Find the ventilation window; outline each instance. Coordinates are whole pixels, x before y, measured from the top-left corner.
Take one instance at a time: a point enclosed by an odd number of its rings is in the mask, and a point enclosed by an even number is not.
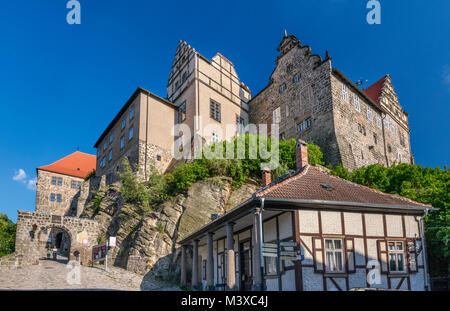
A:
[[[321,184],[321,187],[324,189],[328,190],[332,190],[333,188],[331,185],[327,184]]]

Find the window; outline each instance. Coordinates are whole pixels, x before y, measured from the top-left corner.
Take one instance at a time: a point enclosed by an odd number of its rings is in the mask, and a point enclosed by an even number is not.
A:
[[[210,117],[214,119],[219,122],[221,122],[221,106],[220,104],[215,102],[212,100],[211,99],[210,106]]]
[[[381,130],[382,126],[381,115],[379,113],[375,114],[377,115],[377,124],[378,128],[380,128]]]
[[[404,250],[404,246],[402,241],[388,241],[389,269],[390,272],[405,272],[405,262],[404,257],[405,259]]]
[[[325,239],[325,243],[326,265],[326,272],[344,272],[343,261],[343,248],[341,239]]]
[[[57,184],[58,186],[62,186],[62,178],[58,178],[57,180]]]
[[[290,111],[289,107],[287,104],[285,107],[285,114],[286,118],[289,117]]]
[[[57,194],[56,197],[57,202],[60,203],[62,202],[62,195],[61,194]]]
[[[281,108],[280,107],[276,108],[273,112],[273,114],[272,119],[274,124],[277,124],[281,122]]]
[[[293,81],[295,83],[296,83],[300,81],[300,74],[296,74],[295,76],[294,74]]]
[[[126,126],[126,121],[125,116],[122,120],[121,129],[123,130]]]
[[[103,150],[106,151],[108,144],[108,143],[109,142],[105,141],[103,146]]]
[[[205,280],[206,280],[206,272],[207,262],[206,260],[202,260],[202,279]]]
[[[360,108],[359,96],[355,93],[354,96],[354,101],[355,109],[359,112],[361,111]]]
[[[56,185],[57,182],[57,178],[56,177],[52,177],[51,182],[52,185]]]
[[[97,151],[97,157],[99,157],[101,153],[101,148],[98,148]]]
[[[106,157],[103,157],[101,161],[100,166],[102,168],[106,166]]]
[[[348,94],[348,89],[347,87],[343,82],[342,87],[342,93],[344,101],[348,103],[349,99]]]
[[[275,257],[264,257],[264,263],[265,271],[265,275],[277,275],[277,258]]]
[[[245,127],[245,120],[239,116],[236,116],[237,132],[240,134],[244,131]]]
[[[392,151],[391,145],[388,144],[387,148],[389,153],[393,152]]]
[[[161,161],[161,156],[159,155],[157,155],[157,161]]]
[[[187,80],[188,74],[187,76],[187,72],[184,73],[182,78],[183,82]]]
[[[286,89],[286,84],[282,84],[280,87],[279,91],[281,95]]]
[[[108,156],[108,161],[111,162],[112,158],[112,150],[110,150]]]
[[[82,183],[78,181],[72,180],[71,183],[71,188],[74,189],[80,189],[81,187],[81,185]]]
[[[398,153],[398,162],[401,163],[402,163],[402,154],[400,153]]]
[[[120,139],[120,149],[121,151],[124,147],[124,137],[123,135]]]
[[[279,137],[279,141],[281,141],[285,139],[285,134],[284,133],[280,133]]]
[[[50,201],[54,202],[56,199],[56,194],[55,193],[51,193],[50,200]]]
[[[364,126],[359,123],[358,124],[358,130],[361,134],[366,135],[366,131]]]
[[[291,64],[289,64],[286,68],[286,72],[289,73],[291,73],[293,69],[293,65]]]
[[[310,128],[312,124],[312,120],[313,119],[309,118],[307,120],[306,118],[305,124],[304,128],[305,126],[305,130],[306,129]]]
[[[367,116],[369,120],[373,120],[373,116],[371,107],[368,105],[367,106]]]
[[[375,133],[373,134],[374,144],[377,144],[377,135]]]
[[[384,120],[384,125],[386,129],[389,129],[389,123],[388,116],[386,116]]]
[[[111,145],[114,139],[114,133],[111,133],[109,141],[109,142]]]
[[[298,125],[297,123],[297,129],[298,133],[301,133],[303,130],[303,123],[299,123]]]
[[[129,139],[130,141],[133,137],[134,133],[134,126],[132,126],[129,130]]]
[[[391,123],[391,129],[392,133],[395,133],[396,129],[396,127],[394,123],[392,121]]]
[[[401,146],[405,147],[405,139],[404,135],[400,130],[399,133],[399,137]]]
[[[175,86],[176,90],[178,90],[181,85],[180,81],[176,81]]]
[[[180,106],[178,109],[178,122],[179,124],[186,120],[186,102],[184,101]]]
[[[131,106],[129,114],[129,119],[131,120],[133,119],[135,114],[135,110],[134,106],[135,105]]]

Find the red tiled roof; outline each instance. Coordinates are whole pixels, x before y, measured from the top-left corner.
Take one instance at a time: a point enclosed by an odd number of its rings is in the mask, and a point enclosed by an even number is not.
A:
[[[37,170],[43,170],[47,171],[81,178],[85,178],[88,174],[96,168],[96,156],[77,151],[49,165],[38,167]]]
[[[378,204],[407,207],[431,207],[431,205],[422,204],[406,198],[386,193],[348,181],[338,177],[330,175],[321,171],[316,167],[308,165],[291,177],[280,182],[272,184],[256,193],[256,197],[272,198],[277,199],[312,200],[363,203]],[[328,185],[332,187],[328,189],[321,185]]]
[[[371,85],[362,91],[366,94],[366,95],[370,97],[373,101],[379,104],[380,102],[380,98],[383,87],[385,82],[386,76],[384,76],[376,82]]]

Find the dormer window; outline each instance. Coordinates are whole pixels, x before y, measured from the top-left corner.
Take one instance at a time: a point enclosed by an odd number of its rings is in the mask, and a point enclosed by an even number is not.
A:
[[[291,64],[289,64],[286,69],[287,74],[288,73],[291,73],[293,69],[293,65]]]

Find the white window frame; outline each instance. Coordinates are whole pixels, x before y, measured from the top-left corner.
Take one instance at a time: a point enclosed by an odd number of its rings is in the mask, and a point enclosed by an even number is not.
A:
[[[382,123],[381,116],[378,112],[376,115],[377,115],[377,124],[378,128],[382,129],[380,128],[382,128]]]
[[[274,110],[273,109],[273,113],[272,120],[274,124],[277,124],[281,122],[281,108],[279,107]]]
[[[372,109],[368,104],[367,106],[367,115],[368,119],[372,121],[373,120],[373,116]]]
[[[342,93],[343,99],[347,104],[349,101],[348,90],[348,86],[347,88],[346,84],[342,83]]]
[[[286,84],[284,83],[281,85],[280,86],[279,90],[280,94],[284,93],[286,89]]]
[[[303,132],[304,128],[303,122],[299,123],[297,125],[297,132],[299,133]]]
[[[391,132],[395,134],[396,130],[396,127],[394,123],[392,121],[391,124]]]
[[[355,109],[359,112],[361,111],[359,97],[355,92],[354,95],[354,103]]]
[[[392,273],[405,273],[406,271],[406,260],[405,243],[402,241],[387,241],[388,255],[388,260],[389,272]],[[391,255],[394,256],[395,264],[395,269],[393,270],[391,266]],[[403,261],[403,268],[401,271],[399,268],[399,257],[402,257]],[[391,249],[391,244],[394,243],[394,247],[395,248]],[[401,245],[401,249],[397,249],[398,245]]]
[[[328,273],[345,273],[345,268],[344,245],[344,240],[339,238],[324,238],[325,263],[326,271]],[[341,266],[339,270],[336,263],[336,262],[340,254]],[[340,248],[336,248],[336,241],[340,241]],[[327,245],[327,241],[331,241],[331,248]],[[329,259],[333,259],[330,263]],[[331,257],[328,255],[331,254]]]

